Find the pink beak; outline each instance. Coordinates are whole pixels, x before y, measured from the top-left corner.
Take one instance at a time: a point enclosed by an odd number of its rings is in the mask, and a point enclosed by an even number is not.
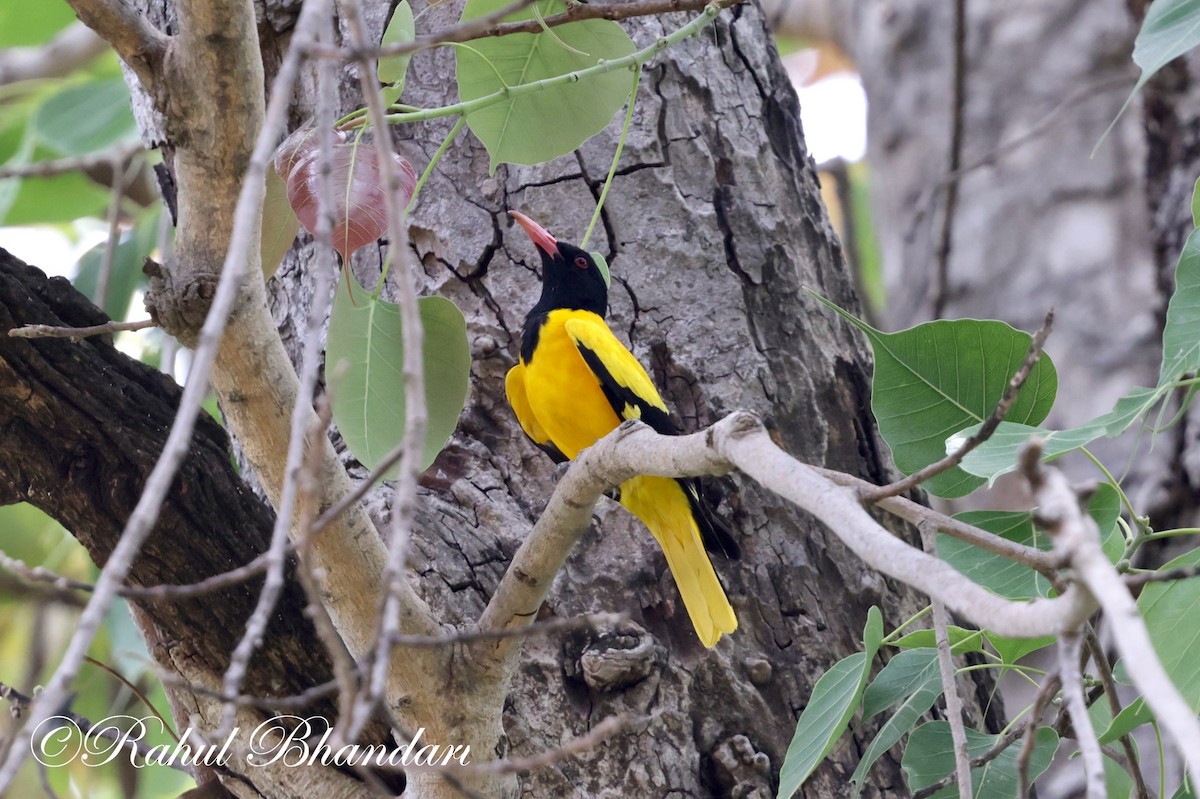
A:
[[[509,211],[509,213],[525,231],[535,246],[552,256],[557,256],[559,252],[556,239],[536,222],[527,216],[517,211]]]

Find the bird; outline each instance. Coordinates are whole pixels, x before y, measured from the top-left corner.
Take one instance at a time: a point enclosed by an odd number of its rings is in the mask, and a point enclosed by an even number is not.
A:
[[[537,248],[543,269],[541,297],[524,319],[518,363],[508,371],[505,383],[506,397],[524,433],[558,463],[570,460],[627,420],[638,419],[663,435],[680,434],[664,402],[644,367],[606,324],[608,285],[594,258],[580,247],[559,241],[526,214],[509,211]],[[698,479],[637,476],[619,486],[619,502],[645,524],[660,545],[700,642],[711,649],[723,635],[736,631],[737,619],[705,548],[736,559],[740,550],[732,534],[702,496]]]

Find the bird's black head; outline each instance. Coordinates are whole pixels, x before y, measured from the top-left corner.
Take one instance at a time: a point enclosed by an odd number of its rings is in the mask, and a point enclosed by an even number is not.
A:
[[[543,228],[527,216],[511,210],[510,215],[520,224],[537,248],[543,263],[543,286],[540,300],[529,315],[533,316],[557,309],[587,310],[604,317],[607,310],[607,286],[600,270],[591,255],[580,248],[564,242],[559,242]]]

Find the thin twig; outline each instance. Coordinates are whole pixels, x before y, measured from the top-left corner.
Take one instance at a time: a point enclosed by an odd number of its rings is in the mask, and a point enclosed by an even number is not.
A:
[[[17,178],[50,177],[76,172],[85,172],[115,163],[125,163],[144,150],[140,141],[118,145],[108,150],[77,156],[37,162],[31,164],[0,167],[0,179]]]
[[[901,495],[923,482],[960,464],[966,455],[990,438],[1019,396],[1021,389],[1042,355],[1045,342],[1053,327],[1054,313],[1052,308],[1047,314],[1041,328],[1033,334],[1026,356],[1007,384],[1005,391],[993,411],[978,430],[959,446],[955,452],[938,461],[927,466],[902,479],[882,487],[866,492],[863,497],[865,502],[876,502],[886,497]]]
[[[1061,676],[1055,671],[1044,680],[1036,694],[1024,727],[1024,739],[1016,760],[1019,788],[1017,795],[1019,799],[1026,799],[1031,789],[1029,777],[1029,767],[1036,742],[1036,735],[1040,718],[1044,709],[1057,694],[1062,685]]]
[[[153,27],[146,18],[126,0],[67,0],[80,20],[110,43],[124,62],[136,73],[144,88],[153,96],[157,79],[161,78],[161,67],[171,38]]]
[[[260,644],[285,583],[284,573],[298,489],[297,481],[304,457],[306,424],[312,413],[311,402],[319,377],[323,326],[330,299],[329,270],[319,268],[305,338],[298,392],[293,406],[284,480],[267,556],[266,577],[253,612],[247,622],[243,635],[231,656],[223,678],[223,692],[228,695],[236,695],[248,669],[251,656]],[[318,39],[319,26],[329,17],[329,0],[308,2],[297,24],[294,40],[311,41]],[[227,704],[216,739],[224,739],[235,724],[236,706]]]
[[[1080,507],[1079,499],[1061,472],[1041,463],[1042,440],[1034,438],[1026,445],[1020,456],[1020,470],[1031,486],[1038,509],[1038,520],[1051,534],[1056,550],[1066,555],[1079,580],[1099,603],[1113,629],[1113,639],[1128,668],[1129,675],[1178,751],[1194,784],[1200,784],[1200,722],[1170,679],[1156,654],[1144,621],[1128,589],[1103,551],[1097,524]]]
[[[1090,718],[1084,696],[1080,666],[1083,636],[1080,630],[1064,632],[1059,638],[1058,647],[1059,673],[1063,684],[1062,690],[1065,707],[1070,716],[1085,773],[1085,787],[1087,799],[1105,799],[1106,791],[1103,757],[1095,730]]]
[[[378,635],[366,689],[357,700],[348,735],[354,738],[382,697],[392,698],[388,676],[391,670],[390,642],[400,629],[401,594],[406,588],[407,547],[415,513],[417,486],[417,468],[424,449],[427,421],[423,351],[424,336],[410,255],[404,202],[400,200],[399,178],[393,157],[394,149],[373,61],[360,57],[358,61],[361,87],[375,135],[380,175],[384,186],[389,238],[388,256],[396,267],[388,273],[394,276],[401,319],[401,337],[404,350],[403,365],[405,409],[404,453],[401,459],[391,511],[388,560],[384,575],[385,591],[379,621]],[[359,0],[348,0],[342,7],[352,44],[357,50],[369,46]]]
[[[122,331],[135,331],[155,327],[156,323],[152,318],[130,322],[111,321],[103,324],[85,327],[63,327],[40,324],[28,325],[7,331],[8,336],[14,338],[66,338],[77,342],[88,337]]]
[[[110,723],[99,726],[88,719],[71,711],[66,707],[61,707],[45,720],[59,722],[48,727],[44,722],[34,730],[44,736],[65,726],[74,726],[80,735],[103,738],[148,759],[154,755],[151,746],[143,741],[141,736],[132,736],[124,735]],[[20,718],[28,715],[33,699],[5,683],[0,683],[0,699],[9,702],[14,717]],[[188,768],[168,758],[163,764],[189,775]]]
[[[953,79],[951,101],[951,132],[949,158],[947,173],[951,175],[957,174],[962,160],[966,98],[966,17],[965,0],[955,0],[953,10],[954,23],[953,42]],[[956,177],[948,181],[939,245],[936,252],[936,270],[933,286],[932,317],[937,320],[943,316],[949,299],[949,263],[953,239],[953,229],[960,183]]]
[[[950,727],[960,799],[972,799],[972,784],[970,768],[970,755],[963,717],[963,705],[956,686],[956,671],[953,663],[948,631],[950,620],[944,604],[940,600],[931,598],[931,604],[940,675],[945,697],[946,717]],[[920,528],[922,544],[927,553],[936,555],[936,533],[931,524],[922,524]]]
[[[508,638],[521,636],[526,637],[539,634],[547,634],[569,630],[584,629],[594,629],[607,626],[614,626],[628,620],[628,615],[621,613],[595,613],[536,622],[525,627],[502,630],[469,630],[443,636],[417,636],[397,634],[391,640],[394,645],[412,647],[442,646]]]
[[[45,43],[28,46],[7,47],[0,51],[0,87],[16,83],[66,77],[85,67],[110,49],[108,44],[92,30],[80,22],[76,21],[66,26]]]
[[[1151,583],[1174,581],[1194,578],[1200,575],[1200,565],[1192,566],[1178,567],[1156,571],[1138,572],[1122,575],[1122,580],[1129,589],[1136,589]]]
[[[1117,691],[1117,687],[1107,655],[1097,636],[1094,627],[1089,623],[1085,627],[1085,642],[1090,656],[1095,666],[1109,706],[1110,717],[1115,719],[1122,710]],[[1150,799],[1150,793],[1143,776],[1131,736],[1126,734],[1121,736],[1120,742],[1126,756],[1122,765],[1129,774],[1135,785],[1137,799]]]
[[[996,743],[991,749],[970,761],[970,767],[974,769],[985,765],[1001,755],[1005,751],[1021,736],[1022,728],[1018,725],[1013,725]],[[927,799],[948,786],[957,783],[957,773],[955,770],[936,782],[917,791],[912,794],[912,799]]]
[[[113,178],[106,218],[107,228],[107,235],[98,270],[92,301],[99,308],[105,308],[117,248],[120,242],[121,205],[127,188],[142,165],[131,157],[119,159],[115,157],[110,162]]]
[[[1055,572],[1062,564],[1060,559],[1052,553],[1017,543],[939,512],[901,496],[889,496],[877,501],[875,506],[914,525],[930,523],[940,532],[1033,569],[1049,579],[1054,579]],[[837,485],[853,489],[861,496],[879,487],[859,477],[819,467],[813,467],[821,475]]]
[[[505,18],[530,5],[534,0],[517,0],[509,5],[483,16],[457,24],[445,30],[429,35],[416,37],[413,41],[378,47],[336,47],[324,44],[310,45],[307,52],[317,58],[348,61],[402,56],[443,44],[456,43],[517,33],[538,33],[543,30],[542,23],[549,27],[591,19],[618,20],[676,12],[694,12],[714,4],[721,10],[747,1],[745,0],[679,0],[650,0],[607,4],[591,3],[571,3],[566,11],[542,18],[541,23],[536,19],[502,22]]]
[[[240,567],[216,574],[192,584],[166,584],[146,587],[122,586],[118,588],[118,595],[128,599],[153,600],[168,600],[194,598],[245,582],[263,573],[266,568],[267,554],[263,553]],[[90,593],[96,589],[94,584],[76,580],[38,566],[30,567],[20,560],[11,557],[0,550],[0,566],[28,583],[47,584],[61,590],[70,590]]]
[[[93,593],[57,669],[42,694],[34,702],[31,721],[17,734],[8,735],[0,777],[0,796],[10,787],[28,751],[30,730],[61,706],[86,654],[144,542],[159,517],[162,504],[190,447],[198,413],[208,393],[208,380],[224,329],[240,290],[263,201],[265,168],[286,116],[298,70],[299,48],[291,47],[274,82],[267,109],[240,193],[226,255],[211,306],[199,335],[193,361],[176,416],[161,455],[147,479],[143,492],[99,577]],[[75,0],[72,4],[80,18],[112,43],[148,88],[153,84],[148,51],[165,47],[167,39],[124,2],[102,3],[91,0]]]
[[[312,548],[313,525],[320,512],[321,481],[318,444],[325,435],[332,417],[332,409],[327,395],[321,394],[317,402],[317,418],[310,427],[309,455],[299,476],[300,501],[297,523],[298,577],[308,599],[308,611],[318,635],[330,657],[338,690],[338,718],[332,735],[336,745],[346,744],[350,739],[346,732],[352,721],[353,704],[360,686],[358,667],[338,631],[324,603],[323,579],[314,572]],[[310,315],[311,332],[319,349],[325,314],[331,292],[336,290],[337,261],[333,243],[333,232],[337,209],[331,167],[325,166],[318,175],[316,248],[317,282],[314,294],[323,298],[319,314]],[[333,62],[324,61],[317,64],[318,156],[322,165],[331,165],[333,161],[334,132],[330,123],[337,115],[338,83]],[[332,18],[327,16],[317,32],[316,41],[332,44],[335,38]],[[306,394],[303,388],[300,396],[311,396],[311,390]]]

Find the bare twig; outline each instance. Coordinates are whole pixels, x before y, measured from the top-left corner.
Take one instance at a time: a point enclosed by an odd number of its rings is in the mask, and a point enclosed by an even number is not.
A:
[[[158,73],[165,55],[170,38],[152,26],[147,19],[125,0],[67,0],[80,20],[112,45],[120,57],[136,73],[144,88],[154,95]]]
[[[954,19],[953,60],[953,79],[951,101],[951,132],[947,173],[951,175],[957,174],[962,160],[966,98],[966,17],[965,0],[954,0],[953,15]],[[959,179],[953,178],[948,181],[939,242],[936,253],[936,269],[933,290],[931,316],[936,319],[943,317],[949,298],[949,263],[953,239],[953,230],[959,190]]]
[[[960,799],[971,799],[973,794],[970,767],[970,756],[963,718],[963,705],[956,686],[956,671],[953,663],[948,631],[950,621],[944,605],[939,600],[931,598],[931,604],[940,675],[945,697],[947,720],[950,727]],[[936,533],[931,524],[922,524],[920,530],[923,547],[928,554],[936,554]]]
[[[1154,582],[1167,582],[1194,578],[1200,575],[1200,566],[1185,566],[1155,571],[1136,572],[1122,575],[1122,580],[1129,589],[1139,588]]]
[[[366,689],[356,703],[349,735],[354,737],[382,697],[394,698],[400,686],[387,682],[391,670],[390,641],[400,630],[400,595],[407,587],[406,563],[408,542],[415,512],[418,465],[423,452],[427,422],[423,352],[423,333],[409,249],[405,205],[400,198],[399,177],[393,157],[394,150],[383,101],[372,60],[359,58],[359,74],[362,91],[375,134],[380,177],[384,185],[389,237],[389,255],[396,267],[389,273],[394,276],[401,319],[405,408],[404,452],[402,456],[391,512],[388,560],[384,577],[385,590],[377,640]],[[352,45],[358,50],[369,46],[359,0],[348,0],[342,6]]]
[[[640,423],[626,423],[581,454],[559,482],[542,517],[520,547],[479,622],[480,630],[497,630],[523,626],[532,620],[567,553],[590,521],[593,504],[603,492],[635,475],[682,476],[721,474],[736,466],[752,479],[816,516],[869,566],[939,599],[955,612],[1002,635],[1021,637],[1056,634],[1081,623],[1097,607],[1093,598],[1072,585],[1056,598],[1013,603],[986,591],[941,560],[920,551],[883,529],[863,507],[854,491],[841,487],[779,449],[754,415],[738,411],[697,435],[673,437],[658,436]],[[503,663],[515,655],[516,648],[501,641],[485,655]]]
[[[330,657],[338,690],[338,719],[332,735],[336,744],[348,742],[346,730],[352,723],[353,704],[360,685],[358,669],[323,602],[323,580],[313,567],[312,546],[313,524],[320,511],[320,475],[317,445],[326,434],[333,413],[327,396],[322,394],[317,401],[318,414],[309,427],[309,441],[298,484],[300,501],[296,526],[299,558],[298,576],[309,602],[308,611],[318,635]],[[332,170],[324,167],[318,175],[318,212],[316,237],[317,284],[314,295],[322,298],[320,313],[310,312],[310,335],[315,338],[314,367],[320,358],[320,340],[330,293],[337,290],[335,277],[337,261],[332,240],[336,209]],[[338,89],[333,62],[321,62],[318,66],[318,143],[320,163],[328,165],[333,162],[334,132],[329,122],[337,115]],[[332,19],[326,16],[317,32],[317,40],[332,43],[335,37]],[[298,399],[311,395],[311,388],[302,388]]]
[[[115,163],[125,163],[143,150],[143,145],[139,142],[131,142],[118,145],[108,150],[73,157],[37,162],[25,165],[0,167],[0,179],[51,177],[74,172],[85,172]]]
[[[1086,799],[1106,799],[1106,787],[1103,763],[1103,757],[1098,739],[1090,718],[1084,697],[1080,664],[1083,635],[1077,630],[1061,634],[1058,644],[1059,673],[1062,680],[1064,705],[1070,716],[1085,772]]]
[[[7,336],[15,338],[67,338],[77,342],[87,337],[112,333],[122,331],[133,331],[156,327],[154,319],[146,319],[132,322],[124,322],[112,321],[98,325],[80,328],[70,327],[60,327],[40,324],[24,326],[7,331]]]
[[[97,581],[96,588],[82,614],[78,626],[51,680],[32,706],[30,723],[6,740],[7,749],[0,773],[0,795],[8,789],[28,751],[30,732],[62,704],[83,660],[136,556],[157,520],[165,497],[190,446],[198,412],[208,393],[208,380],[227,319],[237,299],[255,239],[265,185],[265,167],[285,118],[299,59],[284,59],[241,191],[223,266],[210,309],[199,335],[192,368],[162,454],[148,478],[138,502]],[[115,45],[120,55],[135,69],[146,87],[152,86],[151,53],[160,57],[167,40],[126,4],[117,0],[107,3],[96,0],[75,0],[72,5],[82,20]],[[237,65],[224,64],[230,70]]]
[[[966,455],[990,438],[1017,399],[1024,384],[1042,355],[1045,342],[1053,327],[1054,313],[1052,308],[1047,314],[1041,328],[1033,334],[1030,345],[1024,360],[1010,379],[1002,396],[993,411],[978,430],[959,446],[955,452],[940,460],[923,468],[900,480],[865,493],[863,499],[867,502],[876,502],[884,497],[901,495],[923,482],[943,472],[960,464]]]
[[[113,178],[106,218],[108,228],[107,235],[98,270],[92,300],[95,305],[103,309],[106,303],[117,247],[120,241],[120,233],[121,205],[127,188],[142,165],[131,157],[125,158],[114,157],[111,163]]]
[[[1101,682],[1109,707],[1111,718],[1116,718],[1122,709],[1117,692],[1117,687],[1107,655],[1090,622],[1085,628],[1085,643]],[[1136,793],[1136,799],[1150,799],[1151,794],[1145,782],[1131,736],[1127,733],[1119,739],[1125,755],[1122,764],[1134,782]]]
[[[978,768],[985,765],[1001,755],[1020,737],[1022,729],[1020,726],[1013,726],[1008,732],[1003,735],[991,749],[970,761],[970,768]],[[913,793],[911,799],[927,799],[950,785],[955,784],[958,778],[957,771],[950,773],[940,780]]]
[[[323,59],[352,60],[401,56],[440,45],[519,33],[538,33],[544,29],[537,19],[502,22],[505,18],[531,4],[534,0],[517,0],[504,7],[483,16],[460,23],[434,34],[416,37],[413,41],[380,47],[336,47],[323,44],[311,45],[308,49],[309,54]],[[589,19],[617,20],[676,12],[698,11],[712,4],[714,0],[644,0],[639,2],[600,3],[572,3],[565,12],[545,17],[541,20],[548,28]],[[722,10],[747,0],[716,0],[715,5]]]
[[[47,722],[57,722],[52,724],[42,723],[35,731],[44,736],[65,726],[74,726],[80,735],[103,738],[146,758],[153,756],[150,745],[141,740],[141,736],[125,736],[110,723],[99,725],[65,707],[60,707],[54,714],[46,719]],[[8,702],[15,717],[20,718],[28,715],[33,699],[10,686],[0,682],[0,699]],[[188,769],[169,758],[163,764],[189,775]],[[159,715],[159,722],[163,721]]]
[[[1069,558],[1071,566],[1086,589],[1099,603],[1113,629],[1113,639],[1127,666],[1131,678],[1182,757],[1193,784],[1200,784],[1200,722],[1169,678],[1155,652],[1144,622],[1128,589],[1103,551],[1096,523],[1080,507],[1079,500],[1062,473],[1041,463],[1042,441],[1033,438],[1021,453],[1020,468],[1034,492],[1040,522],[1053,536],[1055,549]]]
[[[299,389],[293,405],[284,480],[267,556],[266,579],[244,633],[233,653],[223,679],[223,692],[227,695],[236,695],[248,668],[250,659],[262,638],[284,586],[284,570],[298,491],[298,478],[304,459],[307,424],[312,415],[311,398],[315,392],[323,359],[321,355],[323,327],[332,289],[331,270],[321,268],[319,263],[303,350]],[[295,36],[301,41],[316,40],[319,26],[328,24],[329,2],[309,2],[312,11],[300,19]],[[227,704],[217,739],[224,738],[235,723],[236,706]],[[332,228],[328,221],[332,205],[321,208],[327,242]],[[331,252],[324,252],[327,256],[332,263]]]
[[[167,584],[144,587],[124,586],[118,588],[118,595],[128,599],[161,600],[192,598],[214,592],[252,579],[266,570],[267,552],[239,567],[216,574],[192,584],[171,585]],[[96,589],[94,584],[72,579],[39,566],[30,567],[20,560],[11,557],[0,550],[0,566],[28,583],[47,584],[61,590],[92,592]]]
[[[1062,564],[1055,554],[1010,541],[985,530],[963,522],[900,496],[889,496],[876,501],[876,507],[915,525],[930,523],[940,532],[1033,569],[1053,580],[1055,572]],[[813,467],[819,474],[837,485],[854,489],[860,496],[878,487],[864,480],[848,474],[818,467]]]
[[[595,613],[535,622],[526,627],[506,630],[494,630],[490,631],[468,630],[442,636],[424,636],[396,635],[391,640],[394,645],[413,647],[443,646],[501,639],[517,636],[529,636],[537,634],[547,634],[569,630],[592,629],[607,626],[614,626],[629,619],[625,613]]]
[[[1055,671],[1046,677],[1036,694],[1024,727],[1024,739],[1016,761],[1019,787],[1017,795],[1019,799],[1026,799],[1030,791],[1029,767],[1036,742],[1036,735],[1040,718],[1044,709],[1057,694],[1062,685],[1061,676]]]
[[[88,64],[108,50],[108,44],[94,32],[80,22],[74,22],[55,35],[49,42],[38,46],[10,47],[0,50],[0,86],[24,81],[63,77]]]

